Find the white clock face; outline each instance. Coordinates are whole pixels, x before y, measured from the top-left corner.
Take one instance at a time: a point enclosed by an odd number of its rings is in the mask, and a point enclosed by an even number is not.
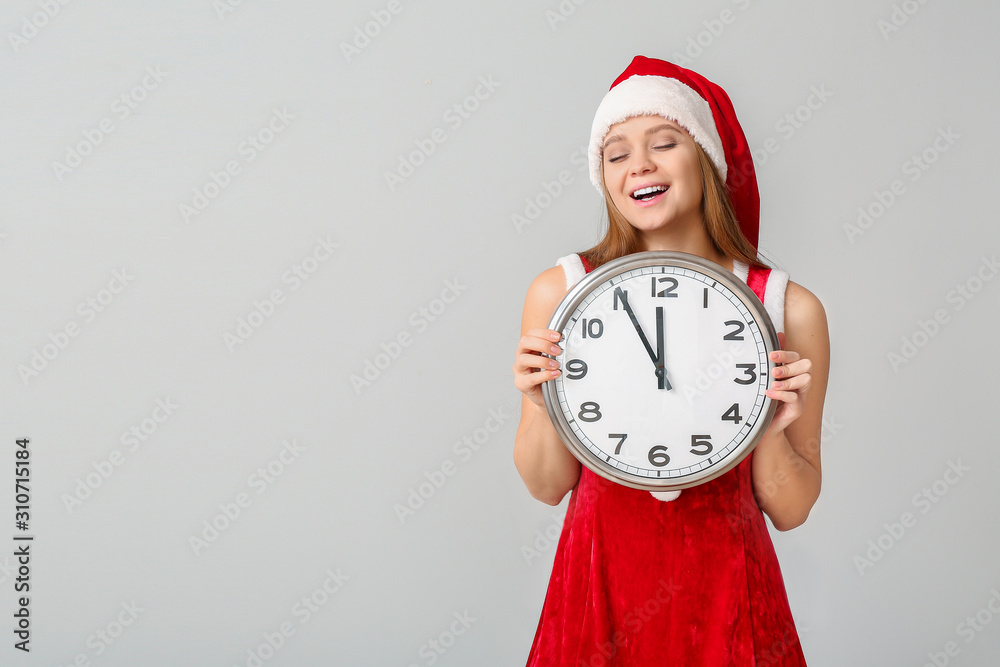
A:
[[[554,422],[575,455],[597,473],[633,487],[654,490],[686,488],[707,481],[732,468],[753,448],[769,422],[774,409],[766,395],[772,364],[767,356],[777,346],[772,326],[760,302],[738,278],[706,260],[679,253],[639,253],[602,266],[567,297],[549,325],[563,333],[560,376],[546,384],[546,400]]]

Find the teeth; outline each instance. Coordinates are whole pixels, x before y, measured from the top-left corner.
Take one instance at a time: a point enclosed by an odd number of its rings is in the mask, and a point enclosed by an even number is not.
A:
[[[667,190],[666,186],[659,185],[657,186],[652,186],[634,191],[632,194],[632,198],[639,198],[652,193],[662,192]]]

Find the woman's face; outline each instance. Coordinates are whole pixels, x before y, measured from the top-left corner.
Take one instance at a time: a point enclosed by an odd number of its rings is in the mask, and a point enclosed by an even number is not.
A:
[[[636,116],[612,126],[606,136],[603,151],[603,167],[605,184],[614,204],[629,222],[640,232],[651,232],[669,227],[681,231],[693,225],[702,225],[701,203],[703,195],[702,176],[695,142],[687,132],[677,124],[658,116]]]

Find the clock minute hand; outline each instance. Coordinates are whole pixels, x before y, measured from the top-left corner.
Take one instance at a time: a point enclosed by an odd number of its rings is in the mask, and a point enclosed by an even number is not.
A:
[[[657,363],[659,354],[653,350],[645,336],[639,323],[627,300],[623,300],[622,304],[627,313],[647,352],[654,364]]]
[[[663,365],[663,332],[662,307],[657,307],[657,349],[655,352],[649,343],[633,311],[628,303],[627,299],[623,299],[621,303],[628,315],[655,368],[658,379],[658,387],[661,389],[672,389],[666,379],[666,371]]]

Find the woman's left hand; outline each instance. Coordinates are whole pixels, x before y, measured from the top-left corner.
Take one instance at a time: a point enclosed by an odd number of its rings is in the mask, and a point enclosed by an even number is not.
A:
[[[756,501],[778,531],[789,530],[802,524],[808,516],[820,492],[822,478],[820,449],[823,407],[830,365],[829,337],[825,311],[817,298],[806,289],[790,281],[787,288],[785,306],[785,326],[788,336],[777,334],[781,349],[771,353],[770,361],[777,364],[769,378],[772,384],[766,393],[774,402],[776,410],[766,433],[753,451],[752,470],[753,487]],[[787,343],[792,350],[785,349]]]
[[[812,365],[811,361],[794,351],[782,349],[771,353],[771,360],[781,365],[775,366],[772,371],[773,381],[765,394],[779,403],[768,429],[768,434],[776,434],[781,432],[802,414],[806,398],[812,379],[810,372]],[[783,333],[778,333],[779,343],[783,349],[785,344],[785,337]]]

